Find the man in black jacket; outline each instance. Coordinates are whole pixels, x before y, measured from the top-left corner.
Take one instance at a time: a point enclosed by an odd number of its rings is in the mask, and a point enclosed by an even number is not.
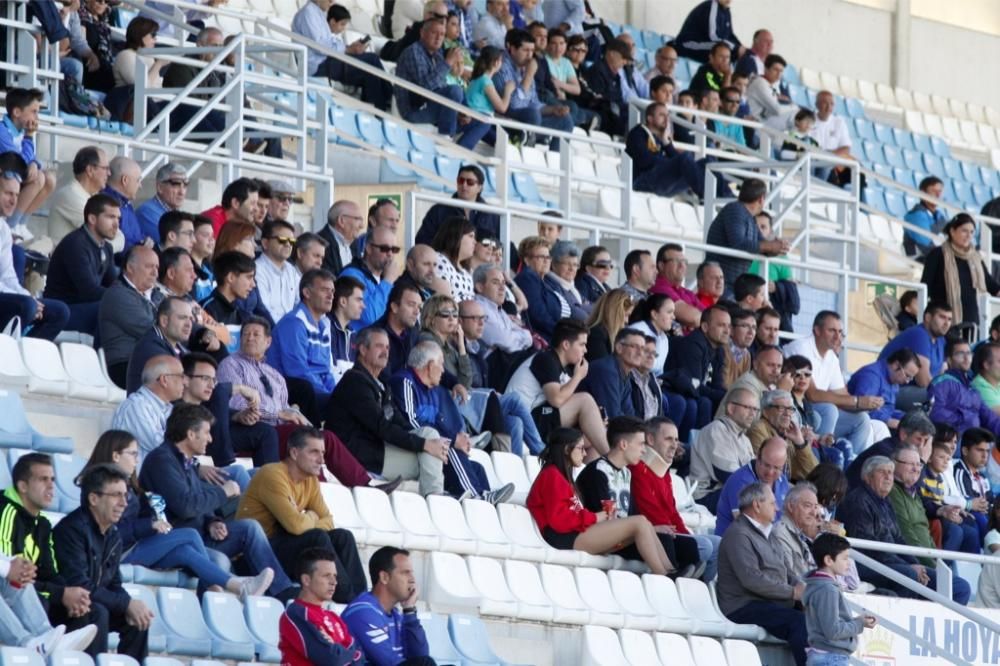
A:
[[[159,304],[156,313],[155,325],[136,342],[128,362],[125,385],[127,393],[135,393],[142,385],[142,372],[147,362],[155,356],[167,355],[179,358],[188,351],[185,346],[191,334],[193,324],[192,307],[185,299],[174,296],[164,298]]]
[[[354,367],[346,372],[335,388],[327,405],[325,427],[335,433],[368,471],[382,474],[387,478],[419,479],[421,495],[443,493],[443,465],[447,461],[449,442],[436,435],[426,436],[426,431],[414,431],[406,416],[394,408],[389,388],[378,379],[387,365],[389,356],[389,341],[385,330],[369,326],[356,335],[357,357]]]
[[[81,479],[81,506],[66,516],[54,531],[54,547],[60,570],[60,576],[68,585],[83,588],[89,592],[89,610],[82,613],[62,605],[52,608],[52,617],[72,630],[94,623],[98,628],[97,636],[86,652],[93,656],[107,651],[109,630],[119,632],[118,653],[127,655],[141,662],[147,654],[147,633],[154,616],[151,610],[140,600],[131,598],[122,585],[119,569],[122,553],[122,542],[115,526],[127,506],[128,477],[116,465],[100,464],[87,469]]]
[[[500,238],[500,220],[497,214],[471,210],[440,203],[431,207],[425,216],[415,238],[417,244],[431,245],[438,230],[447,219],[456,216],[467,217],[477,230],[489,231],[491,238]],[[485,174],[477,165],[462,165],[457,176],[457,188],[453,198],[462,201],[486,204],[481,195],[485,181]]]
[[[318,236],[327,243],[323,260],[322,267],[336,276],[352,261],[353,255],[351,249],[351,245],[364,229],[365,218],[361,215],[361,209],[355,202],[347,200],[339,200],[332,205],[327,214],[327,224],[318,231]]]
[[[621,84],[620,72],[631,57],[628,46],[615,38],[605,46],[603,59],[597,62],[590,68],[583,75],[591,91],[609,103],[597,109],[602,113],[601,122],[601,130],[613,136],[625,136],[628,125],[628,107]]]

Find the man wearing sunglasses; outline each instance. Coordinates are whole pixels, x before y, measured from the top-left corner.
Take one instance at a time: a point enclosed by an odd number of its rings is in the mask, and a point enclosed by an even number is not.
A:
[[[371,325],[385,314],[389,293],[400,271],[398,257],[401,251],[394,233],[386,227],[374,229],[366,246],[363,258],[353,260],[349,266],[343,270],[340,277],[349,276],[359,281],[364,287],[364,309],[359,318],[351,323],[351,329],[357,331]]]
[[[500,238],[500,220],[497,214],[471,210],[441,203],[433,205],[425,216],[414,240],[417,244],[431,245],[438,230],[445,220],[455,216],[465,216],[477,229],[486,232],[493,238]],[[481,195],[485,181],[485,173],[477,165],[461,165],[456,179],[457,187],[453,198],[464,202],[486,203]]]
[[[159,221],[165,213],[182,209],[185,200],[189,181],[186,170],[181,165],[174,163],[168,163],[158,169],[156,173],[156,194],[150,199],[138,206],[135,211],[141,232],[145,237],[154,238],[159,238]]]
[[[294,228],[290,222],[279,220],[270,220],[263,225],[261,241],[263,252],[257,259],[255,278],[261,300],[274,321],[278,321],[298,303],[298,284],[300,277],[297,270],[289,260],[295,241]]]
[[[901,348],[884,359],[879,359],[858,369],[852,376],[848,384],[848,390],[852,395],[879,396],[884,400],[882,406],[870,412],[869,417],[886,423],[890,430],[897,428],[903,412],[895,406],[900,386],[908,384],[913,381],[919,371],[921,361],[911,349]]]

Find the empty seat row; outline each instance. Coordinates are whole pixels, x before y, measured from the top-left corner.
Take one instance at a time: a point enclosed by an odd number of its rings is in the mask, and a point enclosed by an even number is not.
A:
[[[125,392],[114,384],[109,378],[101,355],[90,346],[71,342],[62,342],[59,346],[48,340],[26,337],[16,340],[8,335],[0,334],[0,358],[5,359],[0,369],[0,383],[18,387],[33,393],[91,401],[117,403],[125,399]]]
[[[758,626],[733,623],[723,616],[716,606],[710,588],[698,579],[679,579],[675,582],[666,576],[619,570],[604,571],[584,566],[571,567],[546,563],[538,564],[521,560],[501,560],[479,556],[462,557],[454,553],[432,552],[428,558],[424,596],[433,610],[476,609],[480,615],[575,625],[597,625],[615,628],[630,628],[648,631],[655,630],[762,641],[768,634]]]
[[[672,633],[656,633],[652,635],[644,632],[630,629],[621,629],[617,633],[607,627],[587,626],[583,632],[582,666],[760,666],[762,662],[756,647],[746,640],[726,639],[721,642],[704,636],[682,636]]]
[[[19,394],[15,391],[0,385],[0,448],[16,448],[34,450],[49,453],[73,453],[73,440],[66,437],[52,437],[40,434],[27,419],[24,405]],[[0,464],[0,473],[4,472],[4,466]],[[0,336],[0,348],[4,337]],[[0,357],[4,352],[0,350]]]

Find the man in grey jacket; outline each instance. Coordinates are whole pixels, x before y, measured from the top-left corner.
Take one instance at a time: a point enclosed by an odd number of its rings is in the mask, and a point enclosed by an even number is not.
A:
[[[773,523],[776,512],[775,497],[770,487],[762,482],[754,482],[742,490],[739,496],[740,514],[727,530],[720,545],[717,593],[720,610],[733,622],[759,625],[775,636],[789,641],[797,666],[804,666],[806,662],[807,633],[804,613],[796,607],[804,590],[804,583],[787,568],[781,545],[773,531]]]

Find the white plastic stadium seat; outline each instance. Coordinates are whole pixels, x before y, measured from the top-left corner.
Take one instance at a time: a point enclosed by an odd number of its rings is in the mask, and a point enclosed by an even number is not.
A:
[[[630,664],[648,666],[661,666],[662,662],[657,654],[653,637],[648,633],[632,629],[621,629],[618,634],[624,656]],[[671,659],[670,664],[676,663]]]
[[[539,568],[543,588],[546,595],[551,599],[554,606],[554,613],[553,620],[559,623],[583,625],[590,623],[590,611],[586,604],[580,596],[570,569],[562,566],[549,564],[541,564]]]
[[[857,80],[859,96],[866,105],[881,108],[882,105],[879,101],[875,84],[866,80],[861,79]]]
[[[472,582],[464,559],[454,553],[432,552],[428,554],[428,567],[425,585],[427,601],[435,611],[442,610],[479,608],[481,595]]]
[[[766,635],[763,629],[755,625],[737,625],[726,618],[716,607],[713,601],[708,587],[700,580],[682,578],[675,581],[679,597],[685,609],[699,624],[697,630],[699,634],[724,638],[744,638],[760,640]]]
[[[674,633],[666,633],[658,632],[654,635],[654,639],[661,662],[674,666],[697,666],[691,652],[690,645],[685,637],[679,635]]]
[[[470,530],[465,518],[461,505],[454,497],[443,495],[431,495],[426,498],[428,511],[431,519],[438,531],[440,539],[440,548],[446,551],[463,554],[476,554],[478,542],[474,533]],[[509,545],[501,550],[499,554],[492,555],[501,557],[510,553]]]
[[[537,566],[532,563],[515,560],[505,560],[503,566],[506,579],[511,593],[518,603],[518,617],[525,619],[539,619],[545,621],[550,621],[554,620],[555,611],[552,600],[548,598],[544,591]]]
[[[583,632],[582,666],[630,666],[629,662],[623,654],[616,633],[609,628],[600,626],[585,626]]]
[[[112,399],[112,392],[101,368],[99,357],[93,348],[77,343],[62,342],[60,346],[64,368],[69,379],[69,397],[101,401],[106,401]],[[124,394],[117,386],[113,395]]]
[[[470,556],[466,558],[470,579],[480,595],[479,614],[514,618],[519,617],[519,604],[507,584],[501,565],[497,560],[475,556]],[[551,619],[551,610],[546,617],[543,612],[539,617],[527,618],[542,621],[547,621]]]
[[[724,666],[728,663],[722,645],[715,639],[703,636],[692,635],[688,637],[689,644],[697,666]],[[743,666],[743,664],[739,664],[734,666]]]
[[[0,366],[0,383],[7,385],[26,387],[29,383],[31,375],[23,362],[17,341],[11,336],[4,334],[0,334],[0,358],[4,359]]]
[[[627,614],[627,627],[643,630],[666,629],[645,595],[640,577],[630,571],[612,570],[607,572],[607,579],[614,597]]]
[[[489,454],[484,450],[472,447],[469,452],[469,458],[478,463],[484,467],[490,487],[494,489],[502,485],[499,481],[495,471]]]
[[[534,455],[529,455],[525,457],[524,462],[528,480],[533,483],[535,479],[540,471],[540,463],[538,457]]]
[[[745,666],[761,666],[762,662],[758,651],[755,645],[749,641],[733,639],[725,639],[723,642],[723,647],[728,663],[732,665]]]
[[[425,499],[418,494],[396,490],[391,496],[391,504],[397,520],[404,533],[404,545],[410,543],[410,547],[422,549],[424,545],[434,544],[433,549],[440,548],[440,538],[436,528],[430,516]],[[411,545],[418,543],[422,546]]]
[[[350,489],[337,483],[321,482],[320,486],[321,494],[337,526],[351,531],[359,544],[368,544],[368,531],[364,522],[358,514],[355,505],[353,496]]]
[[[55,344],[47,340],[35,338],[21,338],[20,343],[21,353],[25,366],[30,374],[28,384],[28,392],[60,396],[66,396],[69,391],[69,379],[62,365],[58,349]]]
[[[503,503],[496,507],[501,527],[512,547],[512,555],[513,559],[535,562],[558,561],[555,559],[548,559],[548,546],[536,531],[533,520],[527,509],[521,506]],[[574,565],[579,563],[579,557],[575,555],[575,551],[559,551],[555,549],[550,549],[558,553],[563,552],[570,554],[559,559],[558,563]]]
[[[477,554],[505,558],[511,556],[512,550],[512,545],[501,527],[494,506],[483,500],[468,499],[463,501],[463,506],[467,523],[478,540],[485,543],[479,545]]]
[[[373,545],[384,545],[399,546],[424,550],[432,550],[436,548],[438,541],[434,538],[426,539],[414,538],[410,535],[406,534],[394,515],[387,495],[379,489],[371,487],[356,487],[352,489],[358,512],[368,527],[368,544]]]
[[[527,476],[522,458],[514,453],[495,451],[490,454],[494,470],[500,484],[513,483],[516,490],[509,501],[523,505],[531,486]]]
[[[641,578],[645,596],[659,617],[660,629],[664,631],[687,634],[697,631],[699,624],[685,610],[679,598],[674,581],[668,577],[652,574],[644,574]]]
[[[574,571],[574,578],[581,597],[591,610],[591,623],[615,628],[632,627],[624,611],[615,599],[608,583],[606,574],[601,570],[589,567],[577,567]]]

